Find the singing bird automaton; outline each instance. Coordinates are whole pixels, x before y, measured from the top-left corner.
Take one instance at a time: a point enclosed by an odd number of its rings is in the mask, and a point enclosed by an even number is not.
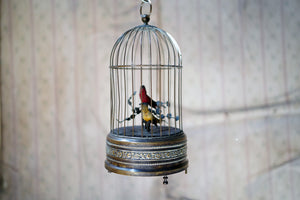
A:
[[[149,25],[150,17],[152,10],[152,5],[150,0],[141,0],[140,13],[143,24],[132,28],[123,33],[117,40],[112,49],[110,59],[110,96],[111,102],[110,117],[110,132],[107,136],[106,145],[106,156],[105,167],[109,172],[113,172],[118,174],[134,176],[164,176],[164,184],[168,184],[167,175],[177,173],[183,171],[187,171],[188,166],[187,153],[187,139],[183,130],[182,107],[182,58],[180,49],[174,38],[167,32],[153,25]]]

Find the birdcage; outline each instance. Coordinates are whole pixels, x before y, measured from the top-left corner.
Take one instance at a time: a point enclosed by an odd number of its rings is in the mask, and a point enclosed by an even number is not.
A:
[[[110,59],[110,79],[111,97],[110,124],[111,130],[107,137],[106,148],[107,158],[105,162],[105,166],[108,171],[124,175],[143,176],[164,176],[164,183],[168,183],[166,175],[176,173],[182,171],[187,171],[188,164],[187,157],[187,141],[185,133],[183,132],[182,115],[182,58],[179,46],[171,35],[159,28],[148,24],[152,10],[152,6],[150,0],[143,0],[140,7],[140,13],[144,24],[135,27],[127,31],[117,40],[112,49]]]

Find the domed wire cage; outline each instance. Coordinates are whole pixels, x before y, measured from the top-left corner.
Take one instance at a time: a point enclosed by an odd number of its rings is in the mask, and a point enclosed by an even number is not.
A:
[[[105,166],[108,171],[124,175],[151,176],[166,175],[186,170],[188,166],[186,137],[183,131],[182,116],[182,58],[179,46],[170,34],[154,26],[148,24],[152,8],[151,1],[142,1],[140,9],[143,25],[137,26],[125,32],[116,42],[112,49],[110,59],[111,116],[110,121],[110,132],[107,138],[106,151],[107,149],[107,158],[105,162]],[[150,12],[143,14],[143,7],[150,4]]]

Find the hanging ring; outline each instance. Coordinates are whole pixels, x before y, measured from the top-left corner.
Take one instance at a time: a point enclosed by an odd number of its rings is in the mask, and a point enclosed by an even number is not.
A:
[[[152,12],[152,7],[151,0],[142,0],[142,2],[140,6],[140,15],[142,19],[142,20],[145,24],[149,24],[148,23],[150,20],[150,16]],[[149,8],[149,12],[147,14],[143,13],[143,7],[148,4],[150,6]]]

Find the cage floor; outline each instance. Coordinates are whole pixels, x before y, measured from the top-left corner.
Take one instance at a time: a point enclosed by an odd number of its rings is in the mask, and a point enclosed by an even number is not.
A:
[[[125,127],[120,127],[113,130],[112,131],[113,134],[120,135],[135,137],[159,137],[175,135],[180,133],[183,131],[178,128],[166,126],[156,126],[158,127],[152,126],[150,129],[150,131],[148,131],[140,126],[129,126]]]

